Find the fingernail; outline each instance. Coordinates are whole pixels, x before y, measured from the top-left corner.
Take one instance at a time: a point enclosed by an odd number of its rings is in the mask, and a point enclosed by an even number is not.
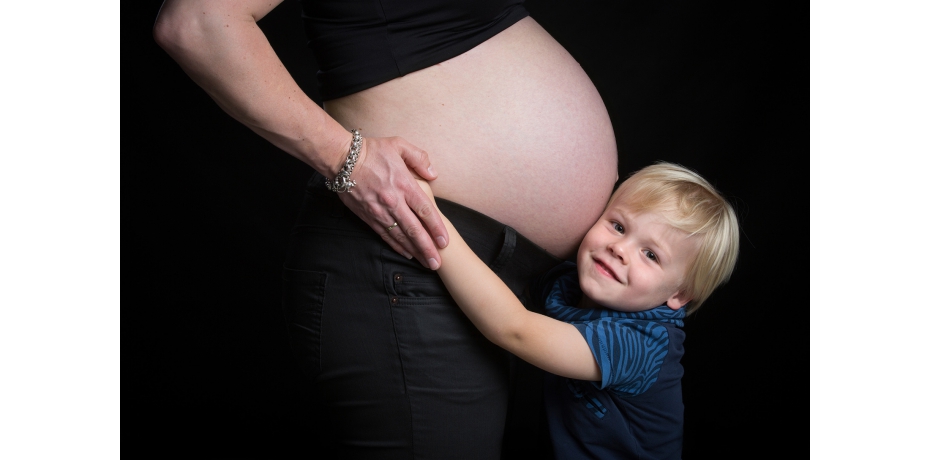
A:
[[[445,248],[447,244],[446,238],[442,236],[438,236],[440,237],[437,237],[437,242],[440,248]]]
[[[430,258],[429,260],[428,258],[428,263],[431,270],[436,270],[439,268],[439,264],[437,260],[434,258]]]
[[[436,175],[434,170],[432,166],[430,166],[429,168],[428,166],[428,171],[431,175],[435,176]]]
[[[409,260],[413,258],[413,257],[410,253],[404,252],[403,255]]]

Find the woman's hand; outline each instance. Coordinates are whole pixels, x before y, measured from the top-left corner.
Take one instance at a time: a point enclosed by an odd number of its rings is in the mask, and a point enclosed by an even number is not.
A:
[[[245,0],[233,2],[219,2],[208,0],[166,0],[159,13],[153,32],[156,40],[181,66],[226,112],[281,149],[308,164],[325,176],[332,178],[343,166],[352,136],[300,89],[276,55],[256,22],[282,0]],[[392,248],[408,257],[415,257],[426,267],[437,269],[441,262],[437,246],[445,247],[448,235],[435,207],[415,182],[415,174],[429,180],[435,179],[426,152],[399,138],[365,138],[359,160],[350,178],[357,183],[350,193],[341,193],[340,197],[347,206],[381,235]]]
[[[433,204],[436,205],[436,200],[428,181],[421,178],[416,178],[416,183],[421,189],[428,197]]]
[[[442,264],[438,249],[448,245],[448,234],[431,194],[427,195],[417,183],[418,179],[434,180],[437,176],[431,167],[427,153],[399,137],[385,138],[364,138],[359,160],[351,175],[356,184],[349,193],[339,193],[340,197],[346,206],[367,223],[396,251],[408,258],[415,257],[423,265],[434,271]]]

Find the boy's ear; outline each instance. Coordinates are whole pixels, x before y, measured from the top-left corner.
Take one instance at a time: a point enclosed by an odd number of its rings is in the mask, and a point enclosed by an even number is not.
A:
[[[668,299],[666,303],[668,307],[674,310],[678,310],[692,300],[691,296],[686,294],[679,290]]]

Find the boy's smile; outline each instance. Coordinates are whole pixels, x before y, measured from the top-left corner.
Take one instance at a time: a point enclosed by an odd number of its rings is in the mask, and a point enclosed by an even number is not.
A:
[[[643,311],[665,304],[676,310],[691,299],[681,292],[686,273],[697,253],[700,237],[688,235],[670,226],[661,213],[644,211],[634,215],[619,199],[611,203],[599,219],[586,235],[580,246],[577,261],[580,285],[585,295],[581,307],[592,307],[589,302],[616,310],[630,312]]]
[[[613,278],[619,282],[623,282],[620,279],[609,265],[599,260],[595,256],[594,261],[595,265],[594,266],[598,271],[602,273],[606,276]]]

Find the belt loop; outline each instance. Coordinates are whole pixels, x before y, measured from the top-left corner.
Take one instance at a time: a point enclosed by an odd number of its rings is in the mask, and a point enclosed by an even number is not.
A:
[[[508,226],[504,226],[504,241],[500,251],[496,259],[488,266],[496,273],[508,263],[513,255],[517,239],[515,230]]]

